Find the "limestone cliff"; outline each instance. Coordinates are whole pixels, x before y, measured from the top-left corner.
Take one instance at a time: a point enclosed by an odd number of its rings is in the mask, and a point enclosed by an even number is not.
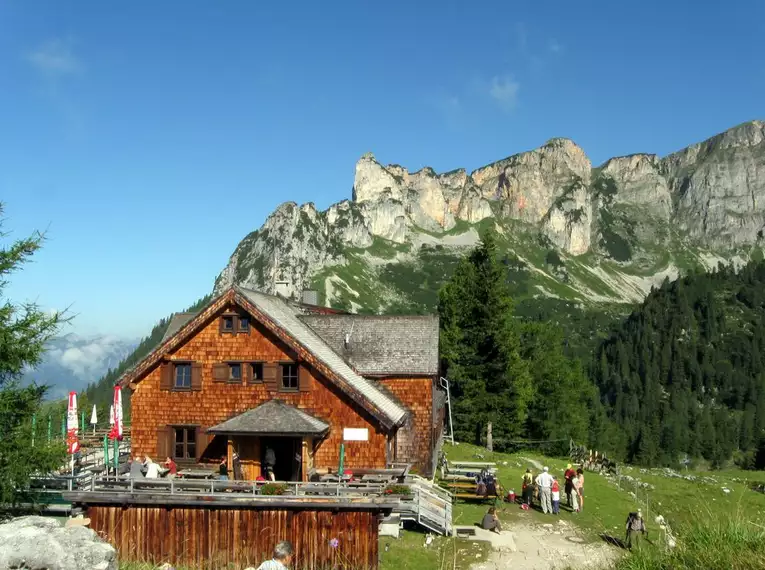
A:
[[[403,281],[389,284],[387,301],[383,301],[385,285],[377,280],[393,264],[421,262],[422,252],[435,246],[455,253],[476,241],[478,233],[474,226],[492,224],[506,239],[507,248],[543,278],[538,290],[549,295],[559,284],[569,289],[572,297],[596,300],[631,301],[639,299],[652,285],[684,268],[691,256],[702,267],[742,254],[735,247],[759,246],[765,224],[765,124],[754,120],[663,158],[648,153],[614,158],[595,169],[581,148],[568,139],[554,139],[537,149],[514,155],[468,173],[463,168],[439,175],[428,167],[412,173],[400,165],[381,165],[370,152],[356,163],[352,200],[345,200],[320,213],[312,204],[284,203],[255,231],[241,242],[215,284],[218,290],[234,282],[272,292],[276,281],[284,281],[291,295],[310,286],[321,288],[327,298],[344,294],[350,309],[363,307],[371,294],[379,301],[376,307],[394,302],[408,285]],[[671,254],[668,262],[662,250]]]

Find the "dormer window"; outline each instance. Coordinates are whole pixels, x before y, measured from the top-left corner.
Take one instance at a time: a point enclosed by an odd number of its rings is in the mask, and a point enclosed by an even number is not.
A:
[[[232,311],[223,314],[220,318],[220,333],[228,333],[235,334],[240,333],[249,334],[250,330],[250,319],[249,315],[242,315]]]

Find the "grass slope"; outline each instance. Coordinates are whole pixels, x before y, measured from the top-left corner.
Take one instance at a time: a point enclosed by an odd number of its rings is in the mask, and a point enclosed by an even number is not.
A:
[[[670,524],[685,550],[674,554],[675,565],[665,563],[664,554],[659,548],[648,546],[635,555],[629,555],[615,565],[618,570],[636,570],[724,568],[712,553],[704,553],[704,544],[718,551],[723,545],[729,554],[737,547],[745,552],[765,553],[765,543],[757,543],[753,536],[760,536],[765,526],[765,494],[750,491],[747,481],[765,480],[765,473],[737,470],[681,473],[697,477],[695,481],[666,476],[665,470],[622,467],[621,490],[616,481],[593,473],[585,473],[585,507],[581,513],[571,513],[562,505],[560,518],[575,524],[588,541],[601,543],[601,533],[623,539],[626,514],[639,508],[644,512],[652,542],[658,544],[659,530],[654,522],[655,515],[661,514]],[[521,478],[527,467],[533,467],[534,462],[548,466],[561,482],[567,461],[563,458],[550,458],[533,451],[508,454],[492,453],[468,444],[444,445],[448,459],[493,461],[497,463],[499,480],[506,489],[515,489],[519,494]],[[390,543],[390,550],[382,557],[384,570],[415,567],[406,565],[417,556],[419,570],[434,570],[453,565],[454,539],[437,538],[426,555],[423,548],[424,534],[408,530],[399,542],[381,539],[381,544]],[[536,510],[524,511],[517,506],[504,503],[497,506],[500,518],[511,531],[516,525],[533,525],[553,522],[557,518]],[[480,521],[487,509],[487,504],[459,502],[454,505],[454,525],[471,526]],[[482,560],[485,552],[475,559],[470,556],[473,546],[470,541],[456,541],[456,550],[464,552],[454,568],[467,570],[471,563]],[[626,476],[647,484],[648,488],[630,481]],[[689,560],[698,560],[711,565],[694,565]],[[739,566],[739,568],[765,568],[765,564],[758,566]],[[686,565],[676,564],[684,558]],[[719,545],[724,540],[731,544]],[[727,537],[732,531],[734,539]]]

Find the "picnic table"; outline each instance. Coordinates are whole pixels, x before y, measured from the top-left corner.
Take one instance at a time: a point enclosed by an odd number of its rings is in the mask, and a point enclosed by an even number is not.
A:
[[[475,481],[471,482],[449,481],[441,481],[439,485],[450,491],[456,499],[479,501],[493,500],[495,502],[503,496],[503,491],[498,483],[496,484],[495,493],[491,494],[479,495],[476,493],[477,489],[477,484]]]
[[[177,475],[185,479],[211,479],[217,476],[216,472],[210,470],[202,469],[184,469],[177,472]]]

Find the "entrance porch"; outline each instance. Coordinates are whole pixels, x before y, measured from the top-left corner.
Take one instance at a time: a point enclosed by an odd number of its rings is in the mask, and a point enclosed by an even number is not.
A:
[[[276,481],[306,481],[313,466],[314,451],[317,444],[329,432],[329,425],[305,412],[278,400],[271,400],[232,418],[207,430],[208,434],[226,439],[226,453],[229,470],[229,477],[244,480],[255,480],[260,476],[268,480],[267,471],[272,470]]]

